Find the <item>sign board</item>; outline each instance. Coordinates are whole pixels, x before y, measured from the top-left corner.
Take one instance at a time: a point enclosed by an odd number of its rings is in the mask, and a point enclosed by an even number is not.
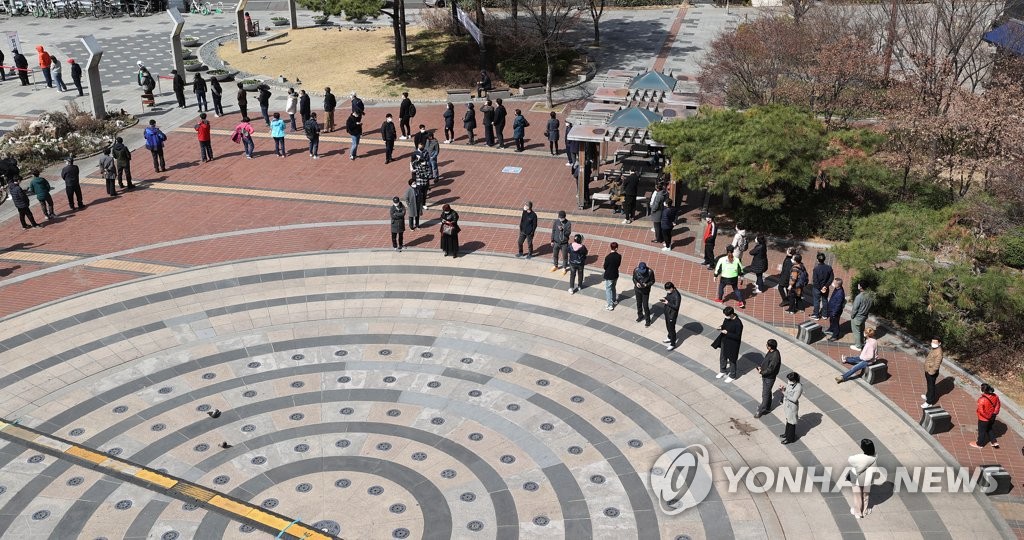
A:
[[[5,49],[12,50],[16,49],[23,54],[26,52],[21,50],[20,42],[20,38],[17,31],[3,31]]]
[[[483,45],[483,40],[482,33],[475,23],[471,20],[468,14],[462,9],[458,7],[457,14],[458,19],[478,44]]]
[[[501,172],[504,173],[518,174],[522,171],[522,167],[507,166],[503,168]]]

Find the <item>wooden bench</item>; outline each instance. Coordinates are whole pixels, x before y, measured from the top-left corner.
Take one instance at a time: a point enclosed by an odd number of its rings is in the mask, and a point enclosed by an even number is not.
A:
[[[541,83],[528,83],[520,86],[520,96],[526,97],[545,94],[546,89],[545,85]]]
[[[488,98],[493,99],[509,99],[511,96],[511,92],[509,88],[493,88],[495,89],[488,90],[486,94]]]
[[[474,91],[470,89],[450,89],[446,91],[447,95],[448,101],[454,103],[459,103],[471,101]]]

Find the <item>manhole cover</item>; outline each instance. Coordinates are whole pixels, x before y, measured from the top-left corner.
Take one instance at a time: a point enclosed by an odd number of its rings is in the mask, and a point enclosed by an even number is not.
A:
[[[268,509],[273,509],[279,505],[279,500],[275,498],[269,498],[261,502],[261,506]]]
[[[126,510],[131,508],[133,504],[131,500],[120,500],[115,504],[115,508],[119,510]]]
[[[313,488],[312,484],[306,482],[298,484],[295,488],[297,492],[306,493],[310,492]]]
[[[208,450],[209,450],[209,445],[205,443],[201,443],[194,446],[193,450],[196,452],[204,452]]]
[[[308,451],[309,449],[309,445],[304,443],[300,443],[294,447],[294,451],[299,453],[303,453]]]

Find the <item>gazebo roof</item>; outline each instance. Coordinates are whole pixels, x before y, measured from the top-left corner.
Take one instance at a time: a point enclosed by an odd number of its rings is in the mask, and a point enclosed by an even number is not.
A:
[[[609,128],[629,128],[646,129],[650,124],[662,121],[662,115],[646,109],[630,107],[618,111],[612,115],[608,122]]]
[[[629,84],[629,89],[656,90],[666,92],[672,92],[677,82],[675,78],[658,72],[650,71],[639,75]]]

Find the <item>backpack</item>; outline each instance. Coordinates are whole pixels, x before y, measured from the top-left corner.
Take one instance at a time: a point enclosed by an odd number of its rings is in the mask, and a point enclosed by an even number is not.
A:
[[[411,103],[410,102],[409,110],[408,110],[410,117],[415,117],[416,115],[416,109],[415,104]]]
[[[742,235],[739,241],[739,245],[737,246],[737,250],[742,253],[748,249],[748,240],[746,235]]]
[[[802,264],[793,268],[797,273],[797,277],[794,286],[797,288],[802,288],[808,284],[809,278],[808,274],[805,267]]]
[[[314,137],[317,135],[317,131],[314,126],[314,122],[310,121],[307,121],[304,126],[305,134],[309,137]]]

